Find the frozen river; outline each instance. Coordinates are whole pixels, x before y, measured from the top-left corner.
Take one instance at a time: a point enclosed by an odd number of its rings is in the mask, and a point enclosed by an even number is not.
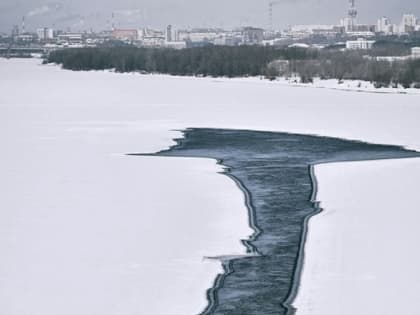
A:
[[[219,262],[202,258],[208,256],[245,254],[245,249],[240,240],[251,236],[243,194],[229,178],[220,175],[221,168],[214,160],[198,159],[132,158],[124,154],[131,152],[155,152],[169,147],[180,134],[177,130],[192,127],[211,127],[281,131],[330,136],[387,144],[403,145],[420,151],[420,97],[415,95],[391,95],[347,92],[283,86],[255,79],[234,80],[181,78],[165,76],[148,76],[102,72],[68,72],[53,66],[41,66],[37,60],[0,60],[0,140],[2,144],[0,170],[0,252],[0,313],[9,315],[96,314],[197,314],[207,306],[206,293],[222,268]],[[420,177],[420,162],[417,158],[408,163],[370,162],[353,173],[351,162],[346,168],[337,163],[318,168],[321,201],[328,219],[319,216],[311,220],[301,287],[295,305],[302,314],[325,314],[326,307],[336,314],[336,308],[349,302],[363,305],[386,299],[390,315],[404,302],[406,314],[415,314],[420,302],[397,292],[403,287],[410,292],[417,289],[420,278],[415,248],[419,235],[412,227],[419,217],[417,200],[408,197]],[[361,279],[359,285],[369,284],[369,294],[358,294],[356,300],[348,297],[354,284],[350,277]],[[383,250],[390,242],[391,235],[401,250],[398,261],[388,259],[392,251]],[[394,274],[395,289],[382,290],[386,274]],[[358,228],[358,237],[351,233],[350,224],[357,219],[369,228]],[[395,193],[389,193],[386,174],[392,174]],[[358,251],[361,240],[372,240],[368,249]],[[372,193],[367,196],[359,183],[368,183]],[[384,199],[388,200],[378,207],[368,198]],[[402,232],[395,235],[384,231],[395,229],[396,221]],[[343,291],[343,300],[333,296]],[[334,189],[338,179],[340,190]]]

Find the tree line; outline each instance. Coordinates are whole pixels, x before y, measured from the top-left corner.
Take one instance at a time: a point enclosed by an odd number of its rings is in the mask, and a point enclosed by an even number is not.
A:
[[[292,60],[285,66],[279,66],[278,61],[271,62],[268,67],[267,73],[270,78],[278,76],[298,76],[301,82],[306,83],[312,82],[314,77],[318,77],[322,79],[353,80],[359,80],[373,82],[376,88],[387,87],[397,87],[400,85],[406,88],[413,87],[420,88],[420,59],[413,59],[397,60],[391,61],[378,59],[360,52],[329,52],[325,51],[320,53],[316,59],[298,60]]]
[[[53,51],[46,57],[45,62],[60,64],[66,69],[75,70],[97,70],[114,69],[118,72],[132,72],[137,71],[151,73],[162,73],[174,75],[208,76],[221,77],[265,76],[270,79],[274,79],[279,76],[298,76],[303,83],[312,82],[313,78],[344,80],[342,79],[363,80],[372,82],[378,87],[403,85],[405,87],[416,86],[420,87],[420,60],[380,61],[364,52],[357,51],[351,52],[334,49],[315,50],[296,47],[283,48],[256,46],[241,46],[237,47],[219,46],[213,46],[193,48],[178,50],[168,49],[139,48],[131,46],[119,47],[78,48]]]
[[[178,50],[168,49],[139,48],[126,46],[121,47],[84,48],[59,50],[52,52],[47,58],[47,62],[61,64],[65,69],[76,70],[95,70],[114,69],[118,72],[124,72],[143,71],[151,73],[162,73],[178,75],[225,76],[230,77],[263,75],[270,61],[280,58],[289,60],[294,59],[306,59],[315,57],[317,51],[309,51],[297,48],[277,49],[272,47],[250,46],[231,47],[225,46],[211,46]]]

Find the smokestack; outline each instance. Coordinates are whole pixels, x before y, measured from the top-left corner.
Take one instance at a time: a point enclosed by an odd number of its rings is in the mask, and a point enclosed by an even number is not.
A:
[[[26,32],[25,27],[25,16],[23,16],[22,19],[22,33],[25,33]]]

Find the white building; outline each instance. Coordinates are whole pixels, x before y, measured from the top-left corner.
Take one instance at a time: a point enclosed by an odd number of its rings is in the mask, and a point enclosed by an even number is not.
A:
[[[334,25],[294,25],[290,27],[290,31],[293,32],[304,32],[313,34],[314,33],[321,31],[332,31],[334,30],[336,26]]]
[[[166,27],[165,34],[165,41],[168,42],[172,42],[174,38],[173,33],[173,29],[171,25],[169,25]]]
[[[308,49],[311,47],[307,44],[303,43],[295,43],[288,45],[288,48],[299,48]]]
[[[176,49],[185,49],[187,46],[185,41],[166,41],[165,43],[165,47],[167,48]]]
[[[34,35],[32,34],[20,34],[15,37],[15,40],[19,42],[33,42],[34,40]]]
[[[141,46],[146,47],[151,47],[155,48],[160,47],[164,47],[167,40],[166,35],[166,29],[164,32],[160,30],[156,30],[148,28],[144,28],[144,29],[139,31],[139,38],[141,42]]]
[[[340,26],[344,27],[345,31],[345,32],[349,32],[354,31],[354,27],[355,23],[354,19],[350,18],[351,17],[347,17],[340,20]]]
[[[243,39],[243,44],[250,45],[259,45],[263,42],[264,38],[264,30],[260,28],[250,27],[244,27],[238,30],[242,33],[241,34]]]
[[[54,33],[53,29],[48,28],[44,27],[46,28],[38,28],[37,31],[37,35],[39,39],[39,40],[43,41],[45,40],[49,40],[54,38]]]
[[[411,57],[414,59],[420,59],[420,47],[414,47],[413,46],[412,51]]]
[[[165,45],[165,39],[164,37],[160,37],[149,36],[145,37],[144,37],[140,44],[144,47],[154,47],[152,48],[164,47]]]
[[[417,17],[413,14],[404,14],[402,20],[402,24],[408,26],[415,27],[417,24]]]
[[[201,42],[212,42],[217,38],[224,34],[225,33],[221,30],[215,29],[195,29],[191,30],[179,30],[177,33],[177,40],[180,41]]]
[[[371,40],[367,40],[363,38],[359,38],[359,39],[351,41],[346,41],[346,49],[351,50],[367,50],[372,48],[375,41]]]
[[[58,35],[58,37],[59,41],[64,42],[66,42],[72,44],[82,44],[84,39],[83,34],[79,33],[64,33],[66,34],[62,34]]]
[[[390,30],[391,28],[391,33],[394,34],[396,34],[400,32],[400,26],[396,24],[392,24]]]
[[[417,17],[413,14],[404,14],[400,25],[400,33],[406,33],[415,31],[417,24]]]
[[[141,45],[144,47],[155,47],[153,48],[159,47],[163,47],[165,46],[166,38],[166,32],[163,32],[159,30],[155,30],[146,28],[142,31],[141,41]]]
[[[381,17],[377,22],[377,24],[376,31],[380,33],[388,34],[392,33],[393,29],[393,27],[389,18],[387,17]]]
[[[354,31],[352,32],[348,32],[346,33],[348,36],[361,38],[374,37],[375,35],[375,33],[367,31]]]
[[[216,45],[231,46],[235,46],[239,45],[243,43],[243,37],[241,33],[236,32],[232,32],[228,34],[223,34],[218,37],[214,39],[213,44]]]

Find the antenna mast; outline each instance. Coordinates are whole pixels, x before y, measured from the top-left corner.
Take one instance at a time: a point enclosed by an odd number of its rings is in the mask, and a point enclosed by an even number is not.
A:
[[[350,23],[350,30],[353,31],[354,31],[356,22],[356,17],[357,19],[358,12],[355,5],[355,0],[349,0],[350,7],[348,12],[348,16]]]

